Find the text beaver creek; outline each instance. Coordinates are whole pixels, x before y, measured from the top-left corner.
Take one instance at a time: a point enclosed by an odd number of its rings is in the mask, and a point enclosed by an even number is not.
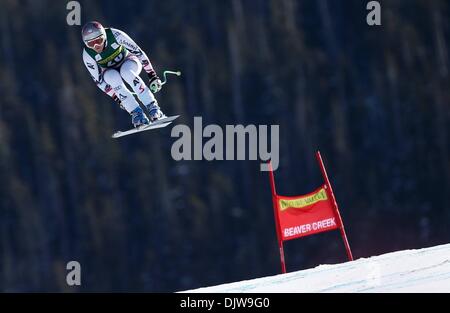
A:
[[[266,162],[270,160],[274,171],[276,171],[279,165],[279,125],[270,125],[270,151],[269,153],[268,125],[260,125],[257,127],[254,125],[225,125],[225,132],[220,125],[210,124],[203,128],[202,117],[194,117],[194,128],[192,133],[190,128],[186,125],[177,125],[171,130],[171,138],[179,138],[173,144],[171,150],[172,157],[175,161],[188,160],[205,160],[209,161],[218,160],[246,160],[248,149],[248,160],[259,160],[264,161],[260,166],[261,171],[270,171],[269,166]],[[203,144],[203,138],[210,139]]]
[[[293,227],[287,228],[284,229],[284,235],[286,238],[306,233],[313,231],[330,228],[336,227],[336,225],[335,218],[330,218],[321,221],[315,222],[309,224],[305,224]]]

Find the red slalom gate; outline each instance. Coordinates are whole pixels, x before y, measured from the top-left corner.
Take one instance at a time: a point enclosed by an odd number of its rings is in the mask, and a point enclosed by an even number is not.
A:
[[[323,232],[339,229],[342,239],[344,243],[349,261],[353,261],[353,258],[337,203],[321,156],[320,151],[317,151],[316,158],[318,163],[325,183],[313,192],[306,195],[291,197],[277,195],[273,170],[271,163],[269,165],[270,171],[269,171],[277,236],[281,261],[282,273],[286,273],[286,269],[283,242],[289,240],[295,239]]]

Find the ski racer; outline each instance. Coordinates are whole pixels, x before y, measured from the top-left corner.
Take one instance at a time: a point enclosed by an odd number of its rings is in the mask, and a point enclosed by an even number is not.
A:
[[[82,39],[85,46],[83,50],[83,62],[96,84],[101,90],[112,98],[124,109],[131,115],[133,127],[138,127],[165,117],[159,106],[154,94],[162,89],[162,84],[145,52],[125,33],[120,30],[112,28],[104,28],[99,22],[93,21],[85,24],[82,29]],[[144,112],[132,93],[125,84],[125,82],[131,87],[137,97],[144,106],[148,112],[148,117]],[[149,88],[144,82],[140,76],[139,76],[143,68],[147,74],[149,81]]]

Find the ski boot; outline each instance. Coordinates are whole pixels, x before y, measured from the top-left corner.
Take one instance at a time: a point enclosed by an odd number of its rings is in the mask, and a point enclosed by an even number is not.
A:
[[[149,120],[140,107],[138,107],[135,109],[130,113],[132,117],[132,122],[134,127],[136,128],[141,126],[150,124]]]
[[[155,100],[152,103],[146,106],[147,109],[149,113],[150,122],[154,122],[162,118],[166,117],[164,114],[160,109],[160,108]]]

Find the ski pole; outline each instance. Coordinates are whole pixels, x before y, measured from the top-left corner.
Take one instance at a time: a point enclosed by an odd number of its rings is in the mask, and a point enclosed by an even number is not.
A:
[[[177,76],[181,76],[181,72],[179,71],[169,71],[167,70],[163,72],[163,75],[164,79],[161,84],[162,85],[166,84],[167,82],[167,74],[172,74]]]
[[[165,85],[167,82],[167,74],[172,74],[177,76],[181,76],[181,71],[171,71],[167,70],[163,72],[163,75],[164,79],[161,83],[161,85]],[[136,95],[136,93],[131,93],[132,95]]]

